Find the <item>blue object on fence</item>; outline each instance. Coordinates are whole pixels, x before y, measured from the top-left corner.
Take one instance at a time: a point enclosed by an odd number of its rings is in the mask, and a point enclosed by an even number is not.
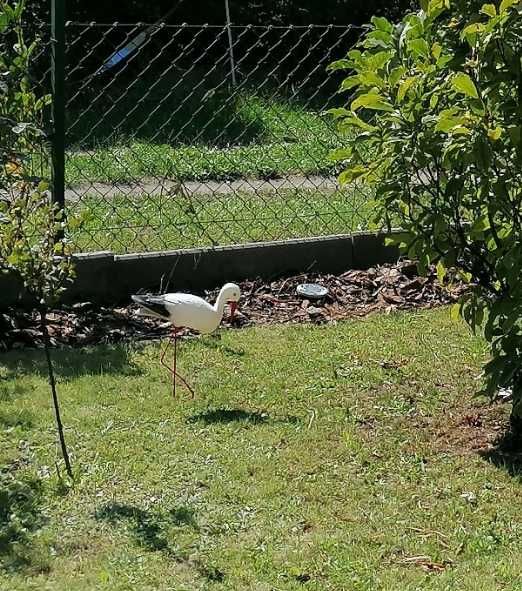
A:
[[[138,48],[145,42],[151,29],[151,27],[139,34],[125,46],[112,54],[99,70],[99,73],[105,72],[115,66],[122,61],[127,58]]]

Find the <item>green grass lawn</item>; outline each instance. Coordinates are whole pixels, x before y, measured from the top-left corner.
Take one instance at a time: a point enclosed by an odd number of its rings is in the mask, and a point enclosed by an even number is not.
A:
[[[129,252],[184,248],[305,237],[349,232],[367,228],[371,213],[371,202],[359,188],[349,188],[341,191],[281,190],[274,194],[242,192],[228,195],[187,197],[180,195],[102,198],[92,195],[69,205],[70,210],[85,216],[84,224],[70,236],[77,251],[111,250],[115,252]]]
[[[520,511],[521,478],[475,452],[487,431],[491,413],[507,414],[508,406],[491,409],[473,397],[485,351],[484,343],[450,320],[447,308],[435,311],[381,315],[322,327],[284,326],[222,332],[222,339],[205,338],[182,343],[180,365],[198,391],[197,400],[171,399],[168,375],[158,364],[158,346],[119,346],[55,352],[67,439],[72,450],[77,482],[70,490],[59,486],[55,473],[57,447],[41,352],[16,351],[0,357],[2,491],[0,513],[1,590],[18,591],[33,589],[88,591],[247,590],[512,590],[521,589],[522,517]],[[4,486],[16,477],[22,484],[17,492],[11,482],[8,495]],[[479,416],[474,428],[465,415]]]
[[[253,90],[235,95],[195,96],[186,104],[181,112],[176,112],[176,106],[164,104],[156,112],[158,97],[148,106],[143,104],[139,111],[130,116],[126,113],[136,104],[130,95],[121,105],[122,113],[113,112],[103,120],[104,113],[93,108],[69,131],[75,141],[69,150],[66,163],[66,182],[71,185],[99,182],[131,181],[145,177],[174,178],[181,180],[192,180],[276,177],[290,173],[305,174],[334,174],[335,168],[328,154],[341,143],[331,117],[307,106],[278,97],[259,96]],[[140,129],[140,119],[147,116],[152,112],[157,114]],[[123,126],[117,127],[120,120],[124,122]]]

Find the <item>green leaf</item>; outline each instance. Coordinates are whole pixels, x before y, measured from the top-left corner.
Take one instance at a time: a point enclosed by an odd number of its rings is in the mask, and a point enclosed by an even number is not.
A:
[[[414,54],[425,58],[429,57],[430,52],[428,44],[425,39],[414,39],[408,43],[408,48],[410,52]]]
[[[409,77],[401,81],[397,95],[397,102],[401,103],[412,86],[416,83],[417,79],[416,77]]]
[[[379,30],[375,30],[368,34],[363,44],[365,48],[373,49],[378,48],[389,49],[392,45],[392,38],[391,34]]]
[[[391,71],[388,78],[388,82],[391,87],[395,86],[406,72],[408,70],[403,66],[398,66]]]
[[[352,63],[350,60],[346,59],[341,59],[336,61],[335,61],[327,66],[327,71],[333,71],[345,69],[348,69],[352,67]]]
[[[454,77],[452,81],[452,85],[455,90],[460,93],[473,98],[479,98],[478,92],[475,85],[473,81],[469,75],[463,72],[458,72]]]
[[[363,85],[371,87],[377,87],[381,88],[385,85],[384,80],[375,73],[376,72],[369,71],[359,74],[360,81]]]
[[[470,236],[475,237],[482,235],[484,231],[490,228],[490,225],[488,216],[482,216],[475,220],[470,230]]]
[[[458,321],[461,315],[462,304],[460,303],[456,303],[451,307],[450,312],[450,316],[453,321]]]
[[[429,4],[428,13],[429,17],[433,19],[437,18],[443,11],[450,7],[449,0],[430,0]]]
[[[492,18],[496,16],[497,14],[496,8],[494,4],[484,4],[481,9],[480,12]]]
[[[385,66],[394,56],[396,52],[388,51],[381,51],[368,57],[367,68],[375,71],[379,70]]]
[[[426,13],[428,13],[429,8],[429,4],[430,4],[429,0],[420,0],[420,8]]]
[[[437,123],[435,127],[436,131],[441,131],[445,133],[449,133],[451,131],[455,128],[460,127],[467,121],[466,117],[459,112],[455,109],[448,109],[440,112]]]
[[[496,128],[488,130],[488,137],[493,141],[497,141],[501,137],[503,130],[501,127],[497,126]]]
[[[386,18],[382,17],[377,17],[375,16],[371,18],[371,22],[374,26],[375,28],[389,33],[393,32],[393,26]]]
[[[513,6],[520,3],[520,0],[502,0],[502,1],[499,8],[499,13],[502,14],[506,12]]]
[[[342,81],[340,90],[343,91],[351,89],[361,84],[361,80],[359,76],[360,75],[354,75],[346,78]]]
[[[358,117],[355,113],[350,112],[349,111],[350,115],[343,119],[342,124],[362,129],[366,131],[375,131],[376,127],[364,121]]]
[[[431,49],[431,53],[437,61],[440,57],[442,53],[442,46],[437,42],[433,44]]]
[[[350,116],[353,114],[349,110],[343,107],[339,107],[335,108],[331,108],[326,112],[334,118],[337,119],[344,117]]]
[[[447,273],[447,271],[443,263],[439,260],[436,266],[436,271],[438,280],[442,283]]]
[[[373,110],[388,111],[393,111],[392,105],[385,100],[382,96],[376,93],[367,93],[369,94],[364,94],[355,99],[352,103],[351,106],[352,111],[356,111],[360,108],[364,108]]]
[[[466,40],[470,46],[476,45],[477,35],[485,30],[485,25],[481,23],[472,23],[463,29],[461,33],[461,38]]]
[[[353,181],[367,173],[367,168],[361,165],[355,165],[342,172],[339,176],[338,181],[341,186],[354,182]]]
[[[339,148],[330,152],[329,156],[331,160],[337,161],[341,161],[349,159],[352,156],[353,152],[352,148]]]
[[[0,32],[2,32],[9,25],[10,19],[7,13],[5,12],[0,12]]]

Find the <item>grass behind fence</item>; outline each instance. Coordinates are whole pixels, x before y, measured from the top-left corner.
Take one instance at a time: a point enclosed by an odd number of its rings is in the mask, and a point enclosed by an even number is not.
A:
[[[71,206],[85,218],[83,226],[71,235],[77,251],[111,250],[115,252],[148,251],[230,244],[268,240],[306,237],[327,234],[339,234],[367,228],[371,214],[372,202],[361,193],[359,189],[349,188],[342,191],[283,190],[273,194],[244,192],[219,196],[147,195],[136,197],[124,196],[105,198],[92,195]]]
[[[134,181],[147,177],[174,178],[181,180],[215,180],[239,178],[271,178],[287,174],[332,174],[336,168],[328,155],[340,142],[329,115],[302,105],[295,100],[261,96],[251,91],[229,96],[222,93],[207,99],[203,97],[190,104],[191,112],[184,108],[178,111],[168,102],[148,121],[145,105],[130,119],[123,115],[131,106],[121,107],[123,113],[112,113],[104,119],[104,111],[94,112],[80,119],[72,130],[76,139],[69,147],[66,175],[68,185],[76,185],[91,182],[111,182]],[[219,112],[225,103],[227,110]]]

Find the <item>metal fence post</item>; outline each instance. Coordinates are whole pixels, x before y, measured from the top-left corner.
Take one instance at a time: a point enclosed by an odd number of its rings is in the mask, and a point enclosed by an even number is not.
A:
[[[65,0],[51,0],[51,76],[52,98],[52,186],[51,190],[53,202],[63,211],[65,204]]]
[[[233,87],[236,87],[237,83],[236,76],[236,72],[234,54],[234,47],[232,34],[231,23],[230,11],[229,4],[229,0],[225,0],[226,21],[228,37],[229,49],[229,55],[231,72],[232,82]]]

